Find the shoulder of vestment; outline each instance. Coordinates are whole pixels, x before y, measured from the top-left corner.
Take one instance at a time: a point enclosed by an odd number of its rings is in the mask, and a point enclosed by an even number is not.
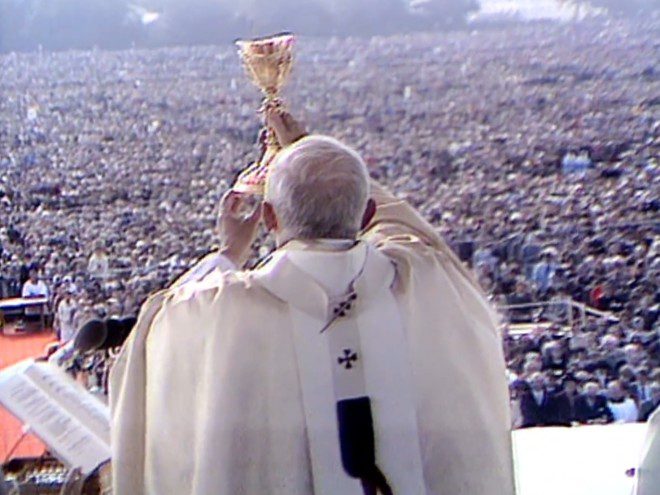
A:
[[[225,299],[245,296],[249,297],[253,297],[257,296],[257,291],[264,291],[258,285],[254,284],[251,276],[251,272],[247,271],[229,271],[223,272],[219,270],[198,281],[190,282],[180,286],[170,288],[166,290],[165,298],[173,304],[184,303],[188,301],[203,301],[207,302],[216,301],[221,298]]]

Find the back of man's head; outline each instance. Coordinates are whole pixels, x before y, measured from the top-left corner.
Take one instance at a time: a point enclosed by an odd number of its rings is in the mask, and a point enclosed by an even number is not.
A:
[[[330,239],[355,238],[359,230],[368,199],[369,191],[368,172],[365,164],[356,152],[335,139],[324,136],[308,136],[291,145],[280,153],[272,167],[268,181],[265,200],[273,206],[284,238],[311,239],[328,238]]]

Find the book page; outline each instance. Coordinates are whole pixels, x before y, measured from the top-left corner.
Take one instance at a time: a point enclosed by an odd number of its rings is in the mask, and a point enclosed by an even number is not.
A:
[[[109,442],[104,440],[109,436],[109,412],[104,405],[67,375],[48,363],[37,363],[29,359],[0,372],[0,403],[19,419],[30,427],[32,432],[40,438],[59,459],[70,467],[80,467],[84,474],[89,474],[100,464],[110,459],[111,454]],[[67,407],[62,407],[61,400],[67,401]],[[104,418],[107,418],[107,424],[103,425]]]
[[[35,385],[39,386],[43,391],[69,413],[81,422],[104,443],[110,445],[110,419],[109,408],[59,367],[47,362],[35,362],[26,368],[25,373]]]

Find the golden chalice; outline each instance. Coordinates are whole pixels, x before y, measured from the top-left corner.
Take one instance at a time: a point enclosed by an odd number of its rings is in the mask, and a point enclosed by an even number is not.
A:
[[[295,37],[291,34],[283,33],[277,35],[250,40],[240,40],[236,42],[243,65],[251,80],[262,92],[264,96],[260,112],[264,113],[268,110],[282,106],[282,102],[279,96],[279,92],[290,74],[293,60],[292,51]],[[234,191],[263,196],[269,166],[280,149],[279,144],[273,130],[264,125],[260,135],[261,157],[242,171],[233,187]]]

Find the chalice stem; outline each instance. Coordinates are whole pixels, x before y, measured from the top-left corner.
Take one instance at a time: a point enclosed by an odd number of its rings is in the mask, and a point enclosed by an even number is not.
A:
[[[259,160],[253,163],[240,174],[234,186],[235,191],[244,193],[263,194],[270,165],[281,147],[273,130],[268,128],[265,114],[269,111],[282,107],[283,103],[279,96],[279,91],[290,73],[292,61],[293,36],[287,32],[270,37],[243,41],[237,41],[240,55],[248,75],[254,84],[261,89],[263,97],[259,111],[263,118],[264,126],[259,140],[260,150]]]

